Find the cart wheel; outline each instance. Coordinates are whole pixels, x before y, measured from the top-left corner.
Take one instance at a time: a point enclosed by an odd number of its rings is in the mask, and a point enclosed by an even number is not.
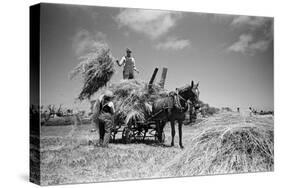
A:
[[[133,137],[133,134],[131,130],[127,127],[126,126],[123,130],[122,135],[122,139],[123,143],[127,144],[131,142]]]

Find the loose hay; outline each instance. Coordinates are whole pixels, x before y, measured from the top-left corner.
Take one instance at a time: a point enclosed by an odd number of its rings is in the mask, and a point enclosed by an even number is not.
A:
[[[103,45],[105,46],[101,46],[93,47],[93,48],[90,53],[84,56],[80,57],[81,62],[78,64],[70,74],[71,78],[75,77],[76,75],[81,74],[84,81],[83,82],[83,86],[78,98],[81,100],[88,99],[96,92],[101,88],[105,86],[111,78],[115,72],[114,67],[114,58],[111,53],[110,50],[106,44]]]
[[[193,147],[190,154],[183,170],[183,174],[196,175],[218,174],[227,173],[255,172],[260,171],[273,171],[274,165],[273,126],[259,126],[245,123],[247,124],[236,124],[225,126],[217,126],[205,129],[202,133],[195,137],[192,142]]]
[[[167,92],[164,89],[157,85],[153,85],[151,90],[148,92],[148,85],[146,82],[138,80],[121,80],[119,83],[113,84],[105,89],[111,90],[114,94],[113,102],[115,106],[116,113],[115,114],[115,123],[119,125],[123,124],[127,124],[129,121],[133,120],[144,121],[150,115],[151,111],[151,102],[160,97],[167,96]]]
[[[107,84],[115,72],[114,67],[114,58],[111,54],[110,50],[106,44],[103,45],[93,46],[89,53],[87,55],[80,57],[81,61],[74,69],[70,74],[71,78],[79,74],[81,75],[84,80],[82,90],[78,97],[80,100],[89,99],[100,90],[99,94],[103,94],[102,90],[110,90],[114,93],[114,97],[113,102],[115,105],[116,112],[114,116],[115,123],[118,125],[126,124],[132,120],[144,121],[148,116],[151,112],[151,107],[150,103],[154,100],[158,98],[163,96],[167,96],[167,92],[162,88],[158,85],[152,85],[152,88],[148,89],[148,84],[142,81],[133,79],[134,80],[122,80],[118,83],[112,84],[111,85]],[[91,118],[95,119],[97,113]]]

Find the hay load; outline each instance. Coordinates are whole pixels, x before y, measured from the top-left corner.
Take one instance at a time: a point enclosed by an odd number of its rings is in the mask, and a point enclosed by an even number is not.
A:
[[[148,83],[143,81],[134,79],[132,80],[122,80],[117,83],[112,83],[108,84],[111,78],[115,72],[114,65],[115,58],[112,55],[107,45],[103,45],[93,46],[89,53],[79,58],[80,62],[73,70],[70,75],[72,78],[78,75],[81,75],[83,82],[83,86],[81,91],[78,97],[81,101],[86,99],[90,100],[90,99],[94,94],[99,95],[103,94],[104,91],[109,90],[113,92],[114,96],[113,102],[115,106],[116,111],[115,116],[115,124],[119,125],[123,124],[127,124],[131,120],[135,120],[144,121],[146,117],[150,114],[151,110],[151,106],[149,103],[158,98],[167,95],[166,91],[158,85],[152,85],[150,89],[148,89]]]
[[[114,66],[114,58],[111,53],[110,50],[106,44],[98,46],[94,46],[89,53],[79,58],[80,62],[74,69],[70,74],[71,78],[72,78],[80,74],[82,76],[83,82],[83,86],[81,91],[78,97],[81,100],[88,99],[101,88],[105,86],[109,81],[113,75],[115,71]]]
[[[127,124],[131,120],[135,120],[144,121],[151,112],[151,107],[150,103],[156,99],[167,95],[167,92],[163,88],[158,85],[152,85],[152,87],[148,92],[148,83],[138,80],[122,80],[118,83],[112,84],[104,89],[111,90],[114,94],[113,102],[116,108],[115,119],[117,124]]]
[[[203,132],[194,138],[192,143],[193,147],[187,161],[186,160],[188,168],[184,169],[183,168],[184,174],[197,175],[232,173],[267,171],[272,171],[274,166],[273,127],[269,125],[267,126],[255,125],[248,123],[242,125],[238,124],[235,124],[227,126],[215,126],[210,128],[206,128]]]

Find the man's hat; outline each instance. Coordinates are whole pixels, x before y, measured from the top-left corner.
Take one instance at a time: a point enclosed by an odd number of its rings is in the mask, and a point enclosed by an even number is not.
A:
[[[126,52],[127,52],[131,53],[132,51],[128,48],[126,48]]]
[[[114,96],[112,91],[108,90],[106,90],[105,89],[104,96],[112,98]]]
[[[102,95],[100,95],[98,100],[100,101],[105,100],[110,100],[114,97],[113,92],[109,90],[105,90]]]

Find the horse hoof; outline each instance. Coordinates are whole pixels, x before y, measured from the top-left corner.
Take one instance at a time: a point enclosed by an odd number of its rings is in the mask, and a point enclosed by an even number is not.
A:
[[[181,145],[180,148],[183,149],[184,149],[184,146]]]
[[[175,146],[173,145],[175,144],[171,144],[171,147]]]

